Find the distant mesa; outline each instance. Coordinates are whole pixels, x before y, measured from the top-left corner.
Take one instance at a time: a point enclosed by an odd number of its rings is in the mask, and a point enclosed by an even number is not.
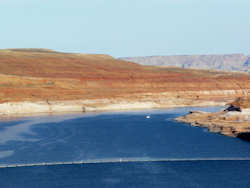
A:
[[[224,71],[233,71],[246,72],[250,73],[250,56],[249,56],[242,54],[224,54],[220,55],[184,55],[162,56],[155,56],[135,57],[131,57],[119,58],[121,59],[134,62],[142,65],[157,66],[173,66],[182,68],[203,69],[208,69]]]

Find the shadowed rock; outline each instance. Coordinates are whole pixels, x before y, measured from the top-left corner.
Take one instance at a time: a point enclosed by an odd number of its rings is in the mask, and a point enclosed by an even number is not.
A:
[[[242,132],[244,133],[240,133],[236,136],[239,138],[243,140],[249,141],[250,143],[250,132]]]

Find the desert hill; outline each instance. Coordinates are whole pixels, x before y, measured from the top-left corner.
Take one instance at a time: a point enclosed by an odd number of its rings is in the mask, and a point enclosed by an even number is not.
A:
[[[250,74],[235,73],[201,70],[164,67],[144,66],[131,62],[120,60],[107,55],[99,54],[82,54],[64,53],[46,49],[7,49],[5,50],[0,50],[0,103],[20,101],[46,101],[69,100],[82,100],[103,99],[116,100],[120,99],[130,101],[143,102],[154,102],[154,104],[170,104],[174,107],[176,103],[180,104],[191,105],[194,103],[199,104],[201,99],[210,101],[231,99],[237,97],[248,94],[250,90]],[[182,101],[188,98],[188,102]]]

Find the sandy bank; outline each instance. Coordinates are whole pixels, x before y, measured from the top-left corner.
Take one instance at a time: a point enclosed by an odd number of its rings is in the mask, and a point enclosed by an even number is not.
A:
[[[0,104],[0,116],[11,115],[33,114],[40,113],[46,113],[77,112],[82,112],[105,111],[130,110],[138,109],[142,109],[165,108],[179,107],[196,106],[214,106],[221,105],[219,106],[225,105],[226,101],[210,101],[198,100],[186,99],[170,98],[166,98],[168,99],[154,100],[155,99],[149,100],[137,100],[115,99],[104,99],[84,100],[62,101],[51,101],[29,102],[30,101],[22,102],[12,102],[4,103]]]

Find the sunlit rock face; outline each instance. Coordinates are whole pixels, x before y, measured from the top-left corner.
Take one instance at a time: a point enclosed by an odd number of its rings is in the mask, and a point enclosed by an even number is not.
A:
[[[190,123],[194,126],[206,127],[207,128],[212,132],[219,133],[229,136],[243,138],[241,139],[249,140],[250,130],[250,110],[249,106],[250,98],[248,97],[242,97],[244,98],[239,98],[234,101],[234,102],[230,104],[230,106],[224,110],[216,113],[195,112],[191,112],[191,113],[185,116],[177,118],[178,122],[179,121]]]

